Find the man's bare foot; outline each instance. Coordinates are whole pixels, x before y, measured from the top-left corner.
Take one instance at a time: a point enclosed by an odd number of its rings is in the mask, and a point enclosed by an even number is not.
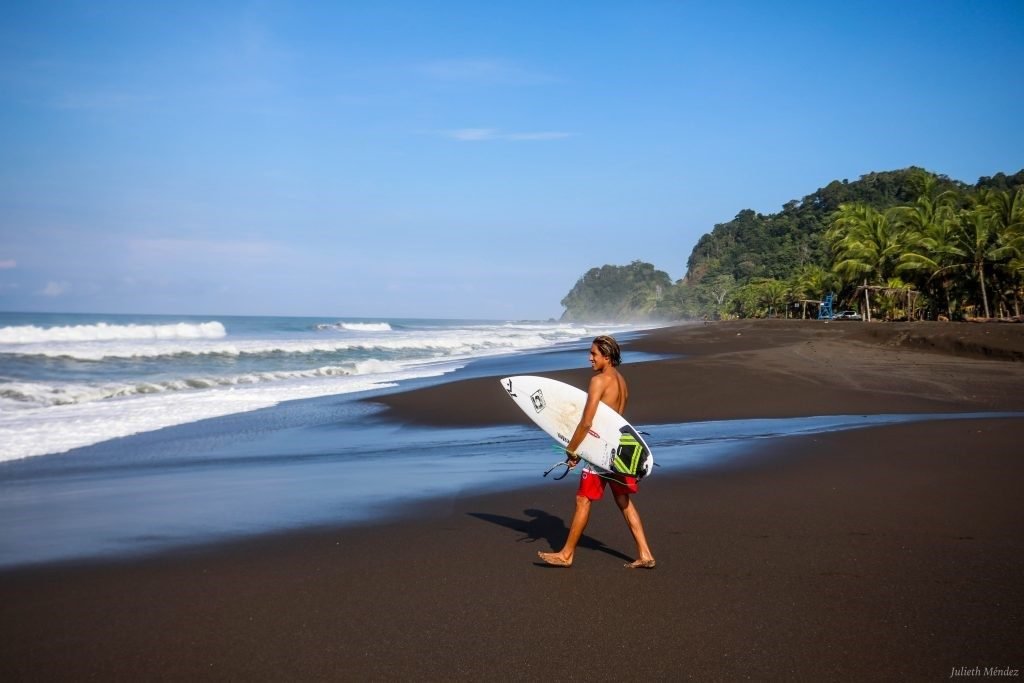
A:
[[[547,553],[538,551],[538,555],[542,561],[551,566],[566,567],[570,567],[572,563],[571,559],[565,559],[557,553]]]
[[[625,564],[624,567],[632,569],[642,568],[645,569],[652,569],[656,566],[656,562],[653,558],[646,560],[638,559],[633,562]]]

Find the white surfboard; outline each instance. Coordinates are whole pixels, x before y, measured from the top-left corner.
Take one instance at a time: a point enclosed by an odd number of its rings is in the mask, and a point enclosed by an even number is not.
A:
[[[543,430],[558,441],[563,447],[567,446],[581,418],[586,404],[587,394],[582,390],[552,379],[535,376],[514,376],[501,379],[502,386],[519,407]],[[643,478],[653,470],[654,458],[649,448],[640,435],[624,418],[608,406],[600,402],[590,431],[576,452],[583,459],[604,471]]]

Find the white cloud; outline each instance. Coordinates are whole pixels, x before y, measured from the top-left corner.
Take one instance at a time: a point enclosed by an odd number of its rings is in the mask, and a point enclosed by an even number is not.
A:
[[[495,139],[496,132],[492,129],[482,128],[467,128],[448,131],[444,134],[456,140],[465,141],[482,141]]]
[[[492,128],[464,128],[444,131],[440,134],[444,136],[455,140],[467,142],[476,142],[500,140],[515,141],[539,141],[563,139],[574,135],[568,132],[554,131],[520,132],[512,132],[506,133]]]
[[[7,259],[5,260],[0,260],[0,270],[13,269],[17,267],[17,262],[13,259]]]
[[[38,292],[38,294],[49,297],[58,297],[65,293],[69,288],[68,283],[62,282],[50,281],[43,289]]]

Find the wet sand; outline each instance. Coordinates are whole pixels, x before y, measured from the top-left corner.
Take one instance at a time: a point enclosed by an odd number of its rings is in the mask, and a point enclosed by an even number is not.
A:
[[[679,326],[656,330],[625,347],[622,370],[630,382],[631,397],[627,412],[632,423],[647,424],[746,418],[846,414],[957,412],[1021,408],[1024,402],[1024,324],[876,323],[761,320]],[[499,391],[493,391],[493,377],[445,384],[426,390],[393,395],[382,400],[398,418],[421,424],[474,425],[524,421],[518,409]],[[581,355],[580,369],[545,374],[584,388],[590,375],[585,354]],[[679,357],[651,363],[629,364],[630,349]]]
[[[137,559],[28,568],[0,573],[0,679],[13,680],[537,679],[807,679],[811,678],[947,680],[955,667],[996,667],[1023,670],[1024,508],[1020,494],[1024,418],[915,423],[759,442],[727,466],[649,478],[637,499],[658,564],[653,571],[625,570],[635,548],[612,501],[599,502],[572,569],[538,565],[535,552],[561,546],[572,509],[573,479],[488,496],[468,492],[416,507],[408,519],[353,528],[313,529]],[[623,368],[631,384],[630,418],[639,423],[824,414],[1024,410],[1024,329],[1019,325],[900,325],[763,321],[665,328],[629,345]],[[386,398],[396,419],[426,423],[479,424],[523,420],[492,379],[460,381]],[[683,354],[667,361],[628,365],[629,349]],[[586,370],[554,374],[585,385]],[[442,407],[452,400],[465,407],[456,417]]]

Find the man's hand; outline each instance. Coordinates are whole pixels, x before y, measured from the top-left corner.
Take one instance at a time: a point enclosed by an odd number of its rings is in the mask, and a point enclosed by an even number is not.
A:
[[[566,449],[566,461],[568,464],[570,469],[574,468],[580,461],[580,457],[574,453]]]

